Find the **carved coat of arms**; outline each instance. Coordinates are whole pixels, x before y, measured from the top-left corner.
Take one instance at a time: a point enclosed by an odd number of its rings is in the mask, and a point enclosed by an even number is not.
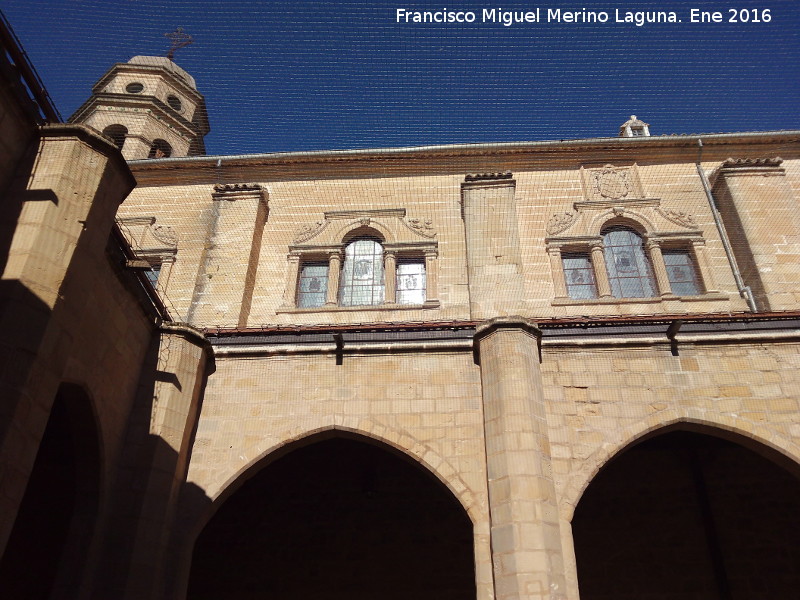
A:
[[[592,180],[594,191],[602,197],[612,199],[618,199],[623,198],[629,194],[631,190],[631,184],[628,170],[616,169],[611,165],[607,165],[602,169],[592,172]]]

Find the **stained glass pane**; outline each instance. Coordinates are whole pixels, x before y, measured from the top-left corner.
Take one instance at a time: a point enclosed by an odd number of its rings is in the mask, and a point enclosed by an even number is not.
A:
[[[690,252],[687,250],[664,250],[663,255],[672,292],[677,295],[684,296],[698,295],[702,293],[700,287],[695,268]]]
[[[319,307],[325,304],[328,280],[328,265],[325,263],[306,263],[302,267],[298,285],[298,292],[297,305],[302,308],[309,307]]]
[[[384,293],[383,248],[379,242],[369,239],[360,239],[352,242],[346,246],[344,264],[342,270],[339,299],[342,306],[375,305],[383,303]]]
[[[397,263],[396,272],[396,301],[400,304],[422,304],[425,302],[426,278],[424,261],[405,261]]]
[[[648,259],[644,251],[642,239],[639,234],[627,227],[616,227],[603,232],[604,252],[605,260],[613,296],[619,298],[637,298],[652,297],[656,295],[656,289]]]
[[[597,291],[594,276],[593,269],[589,255],[581,253],[562,254],[562,260],[565,280],[569,297],[575,299],[590,299],[597,298]]]
[[[155,289],[160,274],[161,268],[161,263],[157,263],[151,265],[150,269],[146,270],[145,275],[151,284]]]

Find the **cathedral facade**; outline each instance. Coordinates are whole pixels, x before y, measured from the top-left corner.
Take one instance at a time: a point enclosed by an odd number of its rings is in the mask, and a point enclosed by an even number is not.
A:
[[[611,137],[580,140],[206,157],[203,136],[210,131],[204,101],[193,78],[167,58],[137,57],[109,69],[68,124],[48,123],[34,85],[16,86],[20,69],[4,69],[2,132],[2,364],[0,593],[14,598],[397,598],[478,599],[789,598],[800,583],[800,392],[800,131],[652,136],[648,124],[633,116]]]

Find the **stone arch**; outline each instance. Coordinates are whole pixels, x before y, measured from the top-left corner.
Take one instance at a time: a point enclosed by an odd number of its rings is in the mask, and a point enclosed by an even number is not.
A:
[[[313,443],[315,438],[326,434],[332,436],[341,435],[364,438],[384,445],[417,462],[440,481],[453,495],[459,502],[474,524],[480,519],[478,502],[454,466],[429,447],[420,443],[406,433],[370,422],[349,423],[347,419],[343,419],[341,423],[320,425],[296,433],[258,452],[254,457],[223,482],[215,492],[210,495],[211,505],[195,526],[194,531],[195,535],[207,523],[222,503],[239,488],[242,483],[248,479],[248,474],[253,474],[268,464],[294,449],[306,443]]]
[[[637,422],[621,430],[613,440],[606,442],[582,463],[586,466],[570,477],[563,489],[559,503],[561,518],[568,522],[572,521],[575,509],[592,480],[611,459],[647,436],[683,426],[689,429],[698,429],[711,435],[717,434],[720,438],[730,433],[741,445],[758,452],[760,448],[765,448],[774,452],[800,468],[800,446],[765,427],[753,427],[752,423],[743,419],[727,415],[719,415],[710,419],[708,415],[699,415],[690,410],[682,412],[672,409],[644,421]],[[751,444],[741,443],[746,440],[751,440]]]
[[[94,402],[82,386],[64,381],[57,390],[13,528],[0,564],[0,595],[7,597],[76,597],[89,562],[88,557],[102,500],[103,479],[102,440]]]
[[[396,242],[395,236],[389,227],[374,218],[366,218],[348,222],[337,229],[334,236],[343,243],[351,241],[357,237],[368,237],[372,236],[381,239],[381,242],[391,244]]]
[[[120,124],[112,124],[105,128],[102,133],[111,139],[118,149],[122,149],[128,134],[128,129],[124,126]]]
[[[197,534],[187,545],[186,583],[190,597],[206,597],[215,586],[228,585],[208,578],[208,572],[230,573],[230,561],[241,565],[246,580],[260,581],[259,589],[272,589],[276,593],[308,588],[315,591],[322,582],[330,582],[339,599],[349,589],[358,599],[386,584],[373,573],[384,573],[397,556],[397,571],[387,581],[418,564],[422,581],[432,584],[422,596],[428,599],[442,584],[447,591],[443,598],[462,598],[475,593],[475,515],[469,513],[455,488],[432,464],[439,458],[424,446],[415,445],[416,454],[409,454],[409,439],[402,434],[389,435],[377,427],[366,436],[362,428],[328,424],[308,430],[272,446],[242,468],[212,497]],[[364,566],[364,582],[347,568],[339,576],[336,567],[347,554],[330,551],[329,545],[341,537],[344,548],[362,549],[353,555],[354,564]],[[214,549],[226,544],[235,539],[239,554],[220,559]],[[427,531],[435,540],[427,550],[419,552],[417,536]],[[294,557],[300,551],[311,566],[300,566]],[[376,487],[360,488],[364,474]],[[441,557],[444,579],[435,575]],[[308,583],[302,578],[310,568]]]
[[[149,159],[158,158],[167,158],[171,157],[173,150],[170,144],[165,140],[158,138],[153,140],[148,156]]]
[[[725,423],[716,423],[695,415],[671,420],[634,437],[621,448],[616,447],[585,488],[567,527],[572,534],[564,547],[572,546],[577,564],[577,584],[587,599],[615,598],[632,600],[653,594],[665,599],[712,597],[742,599],[758,596],[791,597],[800,583],[800,576],[795,569],[800,553],[795,543],[800,531],[800,465],[782,448],[774,448],[775,436],[761,439],[760,433]]]
[[[594,216],[589,225],[589,235],[600,236],[603,230],[610,227],[619,226],[623,226],[632,228],[643,237],[649,233],[656,231],[654,224],[641,212],[626,208],[622,211],[615,209],[602,212]]]

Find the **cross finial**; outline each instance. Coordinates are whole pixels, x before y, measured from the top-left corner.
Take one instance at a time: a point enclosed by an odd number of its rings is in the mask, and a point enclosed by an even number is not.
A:
[[[175,51],[188,45],[192,44],[194,40],[190,34],[186,33],[182,27],[178,27],[176,30],[170,33],[165,33],[164,36],[171,40],[171,46],[166,56],[168,59],[172,60],[174,56]]]

